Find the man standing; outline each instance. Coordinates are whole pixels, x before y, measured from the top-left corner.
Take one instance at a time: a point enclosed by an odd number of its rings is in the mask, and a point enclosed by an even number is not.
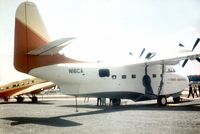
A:
[[[199,97],[200,95],[200,84],[198,84],[198,85]]]
[[[189,98],[191,94],[194,99],[193,89],[192,85],[189,85],[189,91],[188,98]]]
[[[196,93],[197,98],[198,96],[197,91],[197,87],[199,86],[195,85],[194,84],[193,90],[194,88],[194,96]]]

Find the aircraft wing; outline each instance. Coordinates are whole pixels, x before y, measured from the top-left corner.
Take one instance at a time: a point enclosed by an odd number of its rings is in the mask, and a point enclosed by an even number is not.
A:
[[[154,65],[159,64],[170,65],[174,65],[178,64],[181,60],[185,60],[183,64],[183,68],[184,66],[187,62],[189,60],[198,60],[196,61],[200,62],[200,54],[198,53],[188,53],[188,54],[175,57],[168,58],[164,59],[154,60],[149,61],[151,60],[141,63],[138,64],[145,65],[143,64],[148,65]]]
[[[12,96],[10,97],[15,96],[26,94],[38,94],[43,91],[47,89],[49,89],[55,86],[55,84],[51,82],[47,82],[43,83],[37,84],[21,90],[11,95]]]
[[[74,39],[75,39],[74,37],[70,37],[68,38],[62,38],[51,42],[47,44],[42,46],[42,47],[35,49],[27,53],[29,55],[52,55],[56,54],[65,47],[72,42],[69,42]]]

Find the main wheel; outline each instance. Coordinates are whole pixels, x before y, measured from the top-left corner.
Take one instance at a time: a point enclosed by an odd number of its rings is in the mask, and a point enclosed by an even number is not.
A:
[[[162,95],[160,96],[158,96],[157,102],[159,106],[166,106],[167,105],[167,101],[166,96]]]
[[[3,97],[4,101],[7,102],[9,101],[9,97]]]
[[[16,99],[18,103],[22,103],[24,101],[24,97],[18,96],[17,95]]]
[[[31,98],[33,103],[36,103],[38,100],[39,99],[35,96],[34,96]]]
[[[116,98],[112,99],[112,105],[115,106],[120,106],[121,102],[121,99],[117,99]]]

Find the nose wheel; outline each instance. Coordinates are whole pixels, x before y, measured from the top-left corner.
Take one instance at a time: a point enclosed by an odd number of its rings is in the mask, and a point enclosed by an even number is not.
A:
[[[160,96],[158,96],[157,102],[159,106],[166,106],[167,105],[167,101],[166,96],[162,95]]]

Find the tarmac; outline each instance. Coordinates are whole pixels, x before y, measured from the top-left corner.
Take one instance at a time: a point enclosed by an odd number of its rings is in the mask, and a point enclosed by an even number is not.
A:
[[[190,99],[185,98],[181,103],[176,104],[172,102],[172,99],[167,99],[170,101],[166,107],[161,107],[157,105],[156,100],[138,102],[134,102],[130,100],[122,100],[122,105],[117,107],[107,105],[97,107],[96,104],[97,102],[95,98],[89,98],[89,102],[84,102],[84,98],[78,98],[78,112],[76,112],[75,98],[70,97],[66,96],[59,97],[60,96],[45,96],[39,99],[39,103],[31,103],[27,98],[25,103],[16,103],[15,100],[10,100],[12,101],[8,103],[0,102],[0,134],[25,134],[29,133],[40,134],[75,134],[79,133],[84,134],[109,134],[113,133],[118,134],[147,134],[151,133],[158,134],[199,134],[200,132],[200,98]]]

